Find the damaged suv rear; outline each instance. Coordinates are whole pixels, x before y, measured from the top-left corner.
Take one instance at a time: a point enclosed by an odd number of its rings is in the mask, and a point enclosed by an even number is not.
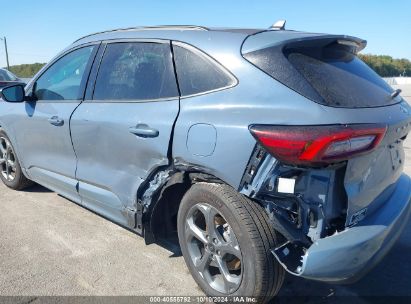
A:
[[[278,42],[272,39],[274,33],[266,32],[247,38],[242,49],[243,57],[281,83],[321,106],[322,112],[315,123],[310,118],[310,107],[305,108],[306,117],[297,124],[258,124],[250,126],[250,131],[258,142],[241,185],[241,192],[263,204],[277,230],[285,237],[285,242],[271,251],[278,261],[292,274],[315,280],[344,282],[356,280],[379,260],[395,241],[406,223],[409,214],[410,178],[402,173],[404,158],[403,143],[410,129],[411,123],[408,104],[399,97],[399,92],[392,89],[357,57],[356,53],[365,47],[365,41],[353,37],[303,34],[298,34],[296,38]]]
[[[383,257],[403,230],[409,216],[411,187],[410,178],[402,173],[404,160],[403,143],[411,127],[410,106],[373,71],[357,57],[357,53],[365,47],[366,41],[354,37],[275,30],[252,33],[242,42],[241,55],[246,61],[234,74],[239,80],[238,87],[228,90],[236,98],[234,106],[231,98],[221,98],[220,110],[228,115],[216,114],[219,122],[206,122],[217,126],[217,144],[215,152],[224,159],[222,179],[226,172],[242,163],[233,164],[246,152],[250,156],[237,188],[239,192],[263,208],[268,216],[268,223],[277,235],[269,249],[282,267],[291,274],[309,279],[331,282],[352,282],[357,280]],[[282,279],[281,270],[272,269],[275,279],[272,287]],[[226,136],[227,124],[236,126],[236,132]],[[185,234],[180,232],[180,243],[186,256],[190,254],[181,238]],[[207,276],[201,275],[197,281],[207,281]],[[216,110],[217,106],[212,103],[206,107]],[[247,137],[251,134],[255,141],[250,142]],[[200,161],[206,167],[211,163]],[[241,134],[240,128],[247,128]]]
[[[394,243],[406,224],[410,213],[411,181],[403,172],[404,156],[403,143],[411,128],[411,107],[356,55],[365,47],[366,41],[350,36],[307,33],[285,30],[281,24],[267,30],[214,28],[194,26],[166,26],[112,30],[86,36],[76,41],[41,70],[25,88],[17,85],[2,89],[0,107],[0,178],[8,187],[18,190],[28,186],[32,180],[109,219],[143,236],[147,243],[168,240],[178,241],[186,263],[193,277],[208,296],[254,296],[266,301],[276,295],[282,284],[285,271],[309,279],[331,282],[349,282],[357,279],[379,261]]]

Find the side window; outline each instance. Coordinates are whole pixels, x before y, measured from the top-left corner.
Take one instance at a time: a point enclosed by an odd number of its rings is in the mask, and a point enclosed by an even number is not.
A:
[[[139,42],[141,43],[112,43],[107,45],[98,73],[95,86],[93,100],[147,100],[176,97],[178,93],[174,72],[170,48],[170,44]]]
[[[176,66],[176,70],[181,93],[184,96],[207,92],[231,86],[235,83],[235,78],[228,73],[220,66],[205,55],[200,52],[194,52],[188,49],[179,46],[173,45]]]
[[[95,46],[90,46],[75,50],[62,57],[48,68],[36,81],[34,90],[34,96],[39,100],[76,100],[81,99],[80,93],[80,89],[85,70],[93,50]]]

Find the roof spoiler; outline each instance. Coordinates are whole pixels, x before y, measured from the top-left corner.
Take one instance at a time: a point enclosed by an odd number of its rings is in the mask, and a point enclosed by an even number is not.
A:
[[[319,36],[293,39],[285,41],[284,40],[282,44],[287,48],[294,47],[307,47],[312,46],[319,47],[326,46],[332,43],[336,43],[342,45],[351,47],[356,54],[365,48],[367,44],[367,41],[359,38],[350,36],[342,35],[321,35]]]
[[[311,33],[284,31],[280,34],[280,32],[271,30],[265,30],[267,31],[262,31],[249,36],[244,40],[242,47],[242,54],[245,54],[254,51],[271,47],[280,49],[304,47],[319,47],[326,46],[332,43],[337,43],[342,45],[352,47],[352,52],[357,53],[364,49],[367,45],[367,41],[356,37],[344,35],[335,35]]]

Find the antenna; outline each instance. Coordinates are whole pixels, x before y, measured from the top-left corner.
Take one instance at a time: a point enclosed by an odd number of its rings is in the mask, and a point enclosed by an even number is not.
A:
[[[285,28],[286,20],[279,20],[277,21],[269,28],[274,29],[281,30],[285,30]]]

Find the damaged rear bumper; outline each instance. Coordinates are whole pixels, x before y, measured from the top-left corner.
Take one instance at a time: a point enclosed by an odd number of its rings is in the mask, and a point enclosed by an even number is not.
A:
[[[334,235],[320,239],[313,243],[301,258],[301,264],[296,266],[291,269],[290,264],[286,262],[287,256],[290,252],[286,245],[272,250],[274,255],[287,271],[295,275],[314,280],[345,283],[349,283],[360,278],[382,259],[394,244],[398,238],[407,223],[411,211],[411,180],[407,175],[403,174],[397,182],[396,189],[388,201],[377,211],[363,219],[359,224]]]

